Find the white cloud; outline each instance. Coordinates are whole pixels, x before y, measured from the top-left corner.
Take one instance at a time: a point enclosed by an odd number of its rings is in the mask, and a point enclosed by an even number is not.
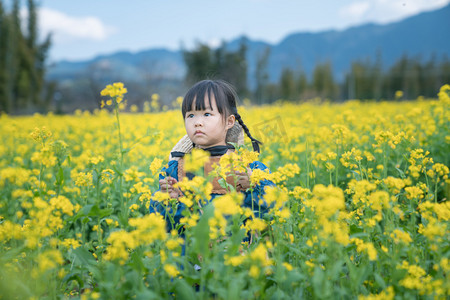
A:
[[[80,39],[85,40],[100,41],[104,40],[116,31],[116,29],[110,26],[105,25],[99,18],[90,16],[78,17],[70,16],[59,11],[47,8],[40,8],[38,17],[39,27],[44,33],[52,32],[54,41],[61,42],[72,42]]]
[[[359,19],[363,17],[367,12],[371,5],[369,2],[365,1],[361,2],[356,2],[352,3],[349,5],[342,8],[339,12],[342,16],[347,17],[354,19]]]
[[[212,38],[208,40],[207,39],[206,43],[209,47],[214,48],[218,48],[221,44],[221,40],[217,38]]]
[[[364,1],[356,1],[348,5],[343,7],[339,10],[339,14],[342,18],[347,19],[353,23],[370,22],[386,23],[399,20],[419,13],[425,11],[437,9],[449,4],[450,0],[366,0]]]

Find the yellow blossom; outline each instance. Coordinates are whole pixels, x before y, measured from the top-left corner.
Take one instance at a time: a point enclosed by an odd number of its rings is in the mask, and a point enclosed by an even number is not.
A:
[[[121,103],[123,99],[123,95],[128,92],[126,88],[125,88],[123,83],[119,82],[116,82],[111,85],[107,85],[101,92],[101,96],[108,96],[114,99],[117,104]],[[106,102],[108,106],[112,104],[112,103],[111,99]]]
[[[394,241],[396,243],[400,243],[408,244],[412,242],[411,236],[408,233],[398,229],[395,229],[390,235],[390,236]]]
[[[214,206],[216,210],[223,214],[228,215],[233,215],[241,212],[241,204],[243,200],[243,196],[242,193],[238,193],[234,192],[233,193],[229,193],[219,197],[216,197],[213,201]]]
[[[201,149],[195,148],[188,154],[184,156],[184,167],[187,173],[188,172],[192,172],[194,173],[204,167],[204,165],[209,159],[209,153]]]
[[[154,158],[154,159],[151,164],[150,167],[149,167],[152,174],[156,174],[159,169],[161,169],[163,160],[158,158]]]
[[[175,266],[171,264],[164,264],[163,269],[164,267],[165,272],[171,277],[177,277],[179,273],[179,272]]]

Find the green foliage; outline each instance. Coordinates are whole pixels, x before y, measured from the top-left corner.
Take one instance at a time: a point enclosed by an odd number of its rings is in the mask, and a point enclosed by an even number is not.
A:
[[[42,43],[37,40],[38,35],[36,5],[34,0],[27,0],[28,16],[26,30],[22,30],[22,21],[20,17],[20,1],[14,0],[11,12],[5,12],[3,2],[0,1],[0,112],[13,113],[21,113],[32,112],[37,110],[46,111],[49,104],[50,97],[45,97],[44,94],[46,87],[45,78],[45,62],[48,50],[51,44],[51,39],[49,34]]]
[[[196,82],[207,78],[212,79],[222,79],[232,84],[240,95],[247,95],[247,71],[246,54],[247,48],[243,39],[238,50],[234,52],[228,50],[225,43],[216,49],[211,49],[208,45],[199,43],[196,49],[184,52],[184,58],[187,68],[186,80],[189,85],[191,85]]]

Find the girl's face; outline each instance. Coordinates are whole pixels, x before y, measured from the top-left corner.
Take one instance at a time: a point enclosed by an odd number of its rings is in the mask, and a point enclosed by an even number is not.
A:
[[[208,107],[204,110],[199,110],[195,111],[194,108],[195,100],[191,109],[185,113],[185,125],[186,131],[191,141],[201,148],[206,148],[221,145],[226,145],[225,141],[226,139],[227,130],[233,127],[235,120],[234,115],[230,115],[225,120],[223,117],[218,111],[217,105],[214,96],[211,97],[211,102],[212,107]],[[207,95],[204,100],[206,105],[210,104]]]

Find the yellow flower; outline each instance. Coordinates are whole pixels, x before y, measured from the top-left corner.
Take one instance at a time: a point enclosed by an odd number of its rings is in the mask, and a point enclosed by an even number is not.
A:
[[[363,295],[358,296],[358,300],[393,300],[395,296],[394,288],[391,286],[389,286],[378,294],[371,294],[367,296],[363,296]]]
[[[402,98],[404,93],[402,92],[404,91],[398,90],[395,92],[395,98],[398,99]]]
[[[407,187],[405,188],[406,194],[407,199],[411,199],[409,200],[416,199],[421,199],[424,197],[424,193],[423,190],[418,187],[414,186],[410,187]]]
[[[271,265],[271,261],[268,256],[267,249],[263,244],[259,244],[249,255],[250,259],[255,262],[258,263],[263,266],[267,266]]]
[[[93,180],[92,173],[88,172],[87,173],[81,172],[80,172],[76,175],[75,180],[75,185],[82,187],[92,187],[93,185]]]
[[[145,176],[145,173],[143,172],[138,171],[138,170],[137,166],[132,166],[124,172],[124,178],[126,182],[133,181],[138,181],[141,177]]]
[[[35,127],[33,131],[30,135],[34,140],[38,142],[42,142],[44,144],[47,139],[51,138],[53,134],[52,133],[50,130],[48,130],[46,126],[44,126],[40,129],[39,127]]]
[[[250,151],[244,148],[242,152],[239,153],[239,155],[242,161],[244,166],[247,166],[258,159],[259,154],[258,152]]]
[[[55,197],[50,200],[49,203],[54,209],[59,209],[64,213],[70,216],[73,216],[73,213],[75,209],[75,206],[71,203],[69,199],[64,196],[60,195],[60,196]]]
[[[39,271],[42,273],[46,272],[48,270],[56,268],[58,265],[62,265],[63,261],[63,258],[61,252],[57,250],[47,250],[39,254],[37,259]]]
[[[402,179],[393,177],[392,176],[388,176],[388,177],[383,179],[383,181],[390,190],[395,194],[396,194],[400,193],[401,189],[405,187],[405,183]]]
[[[127,89],[125,88],[123,83],[119,82],[116,82],[111,85],[107,85],[101,92],[101,96],[108,96],[114,99],[117,104],[118,104],[123,101],[123,96],[126,92],[127,94]],[[113,101],[109,100],[105,103],[107,103],[107,105],[111,105]]]
[[[170,250],[174,250],[184,242],[183,239],[179,238],[175,238],[177,239],[170,239],[166,241],[166,247]]]
[[[315,213],[320,217],[326,218],[330,218],[334,215],[340,210],[345,209],[345,203],[343,191],[340,188],[330,185],[327,187],[323,185],[319,184],[314,187],[312,192],[313,194],[313,198],[305,202],[305,206],[306,205],[314,209]]]
[[[289,271],[292,271],[293,270],[293,266],[290,264],[286,262],[283,262],[283,266]]]
[[[249,274],[252,278],[256,278],[255,279],[259,277],[260,273],[260,268],[254,265],[253,265],[250,267]]]
[[[209,159],[209,154],[208,152],[201,149],[195,148],[188,154],[184,156],[184,168],[186,172],[192,172],[194,173],[204,167],[205,163],[210,160]]]
[[[128,208],[132,211],[135,211],[139,209],[139,205],[135,204],[133,204]]]
[[[276,187],[270,186],[269,186],[265,188],[265,194],[264,198],[267,204],[271,206],[274,202],[275,204],[273,208],[274,211],[278,210],[288,201],[289,197],[287,192],[275,186]]]
[[[164,264],[163,269],[164,267],[165,272],[171,277],[177,277],[179,274],[179,272],[175,266],[171,264]]]
[[[401,243],[408,244],[412,242],[411,236],[408,233],[398,229],[395,229],[390,235],[390,236],[394,241],[397,244],[401,242]]]
[[[230,257],[228,255],[224,255],[224,260],[225,258],[224,264],[227,265],[237,266],[242,265],[245,259],[245,256],[241,255]]]
[[[295,176],[295,175],[300,173],[300,169],[297,164],[287,164],[282,167],[279,167],[276,172],[272,173],[271,180],[276,183],[279,183],[284,181]]]
[[[64,239],[64,240],[60,242],[64,247],[68,248],[73,247],[71,248],[75,249],[81,246],[81,245],[80,241],[70,238],[66,239]]]
[[[449,84],[445,84],[445,85],[441,87],[439,92],[438,94],[439,100],[443,103],[445,103],[450,104],[450,86]]]
[[[106,183],[107,184],[111,184],[114,177],[115,172],[111,169],[104,169],[101,174],[101,178],[102,182]]]
[[[377,252],[375,248],[371,242],[366,242],[366,243],[362,240],[358,238],[352,238],[351,241],[353,243],[357,246],[357,251],[360,252],[365,252],[368,254],[369,260],[373,261],[377,259]]]
[[[257,218],[253,218],[255,219],[248,220],[246,224],[246,227],[250,230],[255,230],[262,231],[267,227],[267,223],[263,219]]]
[[[233,193],[229,193],[219,197],[217,197],[213,200],[213,204],[216,210],[225,215],[232,215],[236,214],[241,213],[242,209],[241,208],[241,204],[243,200],[243,194],[234,192]]]
[[[272,180],[273,178],[273,174],[269,173],[268,169],[264,170],[256,169],[254,169],[250,177],[250,181],[252,186],[258,185],[262,180]]]
[[[438,175],[444,179],[444,180],[448,178],[449,170],[449,168],[443,164],[439,163],[435,163],[432,168],[433,171]]]
[[[161,170],[163,160],[158,158],[154,158],[154,159],[151,164],[149,168],[150,168],[151,173],[155,175],[160,168]]]

